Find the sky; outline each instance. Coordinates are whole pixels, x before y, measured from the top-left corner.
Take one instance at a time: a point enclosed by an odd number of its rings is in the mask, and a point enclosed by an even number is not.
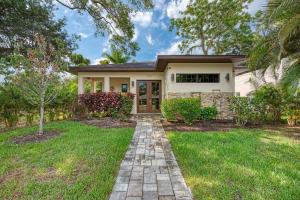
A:
[[[178,47],[180,40],[176,35],[174,31],[170,32],[169,29],[170,19],[179,16],[179,12],[184,10],[190,0],[153,0],[154,4],[154,8],[151,10],[143,12],[138,12],[133,16],[131,18],[135,26],[135,35],[133,40],[139,43],[140,50],[134,59],[137,61],[154,61],[158,53],[159,54],[180,54]],[[76,34],[81,36],[81,40],[77,42],[79,48],[76,51],[91,60],[91,64],[97,64],[99,60],[103,59],[102,54],[109,49],[108,37],[95,36],[95,27],[92,18],[85,13],[81,14],[75,11],[71,10],[57,4],[58,8],[55,12],[55,18],[66,18],[66,29],[69,34]],[[254,2],[249,5],[249,13],[253,14],[257,11],[263,8],[267,0],[254,0]]]

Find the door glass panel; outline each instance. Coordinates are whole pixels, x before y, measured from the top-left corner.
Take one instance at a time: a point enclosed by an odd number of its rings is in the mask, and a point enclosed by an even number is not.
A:
[[[160,95],[160,86],[159,82],[151,82],[151,106],[152,112],[159,112],[160,106],[160,101],[159,103]]]
[[[140,112],[146,112],[147,110],[147,82],[142,81],[144,82],[139,82],[138,84],[139,96],[139,100],[138,104]]]

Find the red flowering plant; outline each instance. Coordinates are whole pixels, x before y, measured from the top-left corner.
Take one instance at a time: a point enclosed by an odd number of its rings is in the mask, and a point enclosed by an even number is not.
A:
[[[89,112],[95,113],[102,112],[107,112],[109,115],[119,117],[119,115],[123,115],[128,116],[130,113],[132,108],[134,96],[134,94],[130,93],[120,94],[122,93],[112,92],[101,92],[99,93],[88,93],[79,95],[79,102],[84,105],[85,105]]]

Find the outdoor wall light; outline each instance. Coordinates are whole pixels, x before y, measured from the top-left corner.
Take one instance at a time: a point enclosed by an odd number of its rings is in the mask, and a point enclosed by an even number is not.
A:
[[[173,74],[171,74],[171,81],[174,82],[175,75]]]
[[[228,72],[225,77],[225,78],[228,82],[230,79],[230,74]]]
[[[134,81],[131,81],[131,86],[134,87]]]

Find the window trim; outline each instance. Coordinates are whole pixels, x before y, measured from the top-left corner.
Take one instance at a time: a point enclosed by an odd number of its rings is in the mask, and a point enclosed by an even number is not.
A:
[[[221,83],[221,74],[219,73],[176,73],[175,76],[175,83],[184,83],[199,84],[212,84]],[[218,75],[218,82],[198,82],[198,78],[197,77],[195,82],[178,82],[178,78],[177,75],[183,75],[181,74],[188,75]]]

